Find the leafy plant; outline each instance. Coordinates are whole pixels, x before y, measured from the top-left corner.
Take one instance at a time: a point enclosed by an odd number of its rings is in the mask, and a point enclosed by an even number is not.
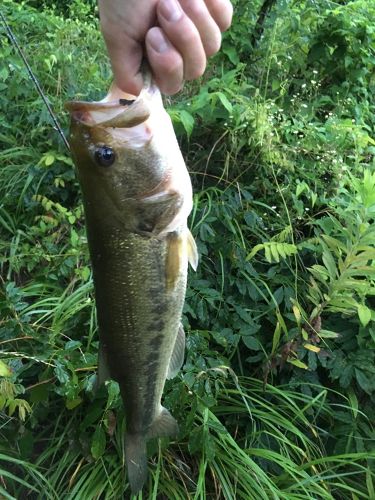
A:
[[[165,404],[180,422],[181,432],[177,442],[150,442],[150,479],[143,496],[174,498],[247,498],[365,499],[374,497],[374,429],[372,419],[375,389],[374,266],[374,212],[373,63],[373,5],[363,0],[328,2],[280,0],[275,2],[234,2],[236,11],[233,27],[225,36],[221,53],[214,58],[202,80],[191,84],[167,104],[193,179],[195,195],[190,223],[201,257],[198,272],[190,275],[183,320],[187,335],[187,359],[179,377],[166,385]],[[99,394],[93,395],[98,349],[96,314],[81,199],[72,161],[21,61],[6,35],[0,39],[0,97],[2,129],[0,136],[0,244],[1,248],[0,335],[0,404],[1,410],[0,495],[6,498],[118,498],[128,494],[123,458],[124,417],[117,384],[110,382]],[[70,98],[99,99],[110,84],[110,69],[98,28],[93,2],[4,1],[1,7],[66,134],[69,129],[62,102]]]

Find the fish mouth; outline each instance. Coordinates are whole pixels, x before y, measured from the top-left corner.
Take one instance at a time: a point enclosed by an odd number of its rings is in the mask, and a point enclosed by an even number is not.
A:
[[[157,87],[149,80],[138,96],[126,93],[113,84],[112,85],[106,97],[100,101],[69,101],[65,103],[65,107],[69,112],[73,120],[88,127],[115,128],[131,128],[144,122],[149,118],[155,100],[161,99],[160,93]]]

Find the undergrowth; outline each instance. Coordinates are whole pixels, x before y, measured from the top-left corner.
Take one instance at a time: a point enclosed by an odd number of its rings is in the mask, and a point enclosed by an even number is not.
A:
[[[375,16],[374,6],[363,0],[330,2],[280,0],[268,3],[264,19],[259,15],[267,2],[236,2],[233,28],[226,34],[221,53],[214,58],[204,77],[167,102],[194,185],[194,207],[189,223],[198,245],[201,260],[197,273],[190,274],[183,320],[187,335],[187,356],[181,374],[166,385],[165,404],[181,424],[177,441],[160,440],[149,443],[149,483],[139,498],[312,499],[375,499],[375,432],[372,413],[375,400],[374,210],[375,206],[373,73],[375,32],[368,20]],[[124,416],[117,385],[111,381],[96,397],[93,393],[98,343],[95,305],[81,198],[72,161],[22,63],[1,26],[0,55],[0,162],[0,277],[0,494],[1,498],[72,499],[129,497],[123,454]],[[1,8],[16,35],[66,134],[69,130],[63,102],[73,98],[99,99],[110,84],[110,69],[98,29],[94,2],[4,1]]]

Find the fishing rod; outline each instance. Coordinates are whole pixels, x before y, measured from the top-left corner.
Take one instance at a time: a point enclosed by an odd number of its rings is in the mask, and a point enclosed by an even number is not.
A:
[[[26,68],[29,75],[35,86],[47,109],[54,124],[55,128],[60,135],[64,143],[68,150],[70,150],[70,146],[60,125],[41,87],[28,62],[25,55],[17,41],[17,40],[13,32],[1,10],[0,11],[0,17],[11,43],[18,53],[22,60]]]

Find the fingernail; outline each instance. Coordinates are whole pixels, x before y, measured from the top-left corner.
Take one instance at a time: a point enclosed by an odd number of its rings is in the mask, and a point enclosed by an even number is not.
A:
[[[183,12],[179,4],[176,0],[161,0],[159,8],[160,12],[165,19],[170,22],[174,22],[178,21],[181,17],[183,13]]]
[[[165,37],[161,30],[157,28],[153,29],[148,33],[147,40],[155,51],[161,53],[166,52],[170,47],[168,40]]]

